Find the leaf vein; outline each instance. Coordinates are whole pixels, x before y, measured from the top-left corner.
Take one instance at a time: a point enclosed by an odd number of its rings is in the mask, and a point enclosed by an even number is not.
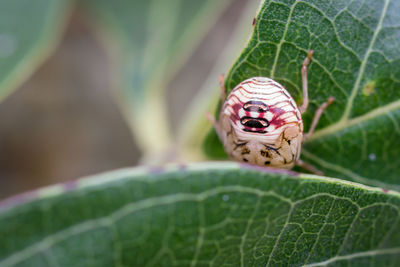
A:
[[[294,10],[299,2],[296,1],[291,7],[289,13],[288,18],[286,22],[285,28],[281,39],[279,43],[277,44],[277,48],[275,56],[271,70],[270,74],[270,78],[274,79],[275,75],[275,71],[277,63],[279,57],[282,44],[285,42],[285,39],[293,13]]]
[[[320,139],[326,136],[333,134],[342,130],[363,122],[371,120],[383,115],[387,114],[395,110],[400,109],[400,99],[385,106],[381,106],[381,107],[374,109],[367,113],[363,115],[344,121],[340,121],[325,128],[317,131],[308,139],[305,141],[308,142],[315,140]]]
[[[258,189],[239,186],[221,186],[197,194],[181,193],[157,197],[147,199],[136,202],[129,203],[105,217],[85,221],[72,226],[66,229],[50,235],[39,241],[9,256],[2,261],[0,261],[0,266],[5,267],[14,265],[38,253],[41,253],[55,244],[64,240],[73,235],[80,234],[90,230],[102,227],[110,228],[117,221],[134,212],[156,206],[172,204],[183,201],[202,201],[207,198],[222,193],[236,192],[245,193],[251,193],[260,196],[273,196],[285,202],[292,203],[291,200],[287,199],[272,191],[263,191]]]
[[[386,15],[390,0],[385,0],[385,2],[379,21],[375,31],[372,37],[371,41],[365,54],[364,59],[361,63],[360,69],[358,73],[357,78],[346,106],[344,112],[340,121],[346,121],[349,119],[351,110],[353,103],[358,91],[359,85],[360,87],[361,80],[364,74],[368,60],[377,39],[377,37],[381,30],[383,25],[383,21]]]
[[[381,255],[385,255],[396,254],[400,253],[400,247],[394,247],[396,248],[384,249],[380,249],[368,251],[360,252],[355,253],[341,256],[337,256],[325,261],[309,264],[303,266],[303,267],[307,267],[326,266],[329,264],[334,263],[341,260],[349,260],[366,257]]]

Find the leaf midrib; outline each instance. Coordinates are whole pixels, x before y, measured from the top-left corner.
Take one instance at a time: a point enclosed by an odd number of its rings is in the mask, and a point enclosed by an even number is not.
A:
[[[363,115],[350,119],[344,121],[340,121],[322,129],[315,132],[313,134],[310,138],[305,141],[305,143],[317,140],[322,138],[328,135],[331,135],[344,129],[361,123],[367,121],[374,119],[380,116],[390,114],[390,112],[396,110],[400,108],[400,99],[387,105],[374,109],[367,113]]]
[[[369,46],[361,63],[358,75],[350,96],[347,102],[345,109],[341,118],[339,121],[329,126],[315,132],[306,142],[320,139],[328,135],[331,135],[344,129],[365,121],[370,120],[382,115],[387,114],[391,111],[400,108],[400,100],[395,101],[391,103],[372,110],[360,116],[349,119],[351,110],[361,82],[361,80],[364,74],[368,59],[372,52],[378,35],[382,27],[383,21],[386,15],[390,1],[391,0],[386,0],[378,23],[370,42]]]
[[[291,19],[292,19],[293,11],[296,7],[298,3],[297,1],[296,4],[295,2],[290,10],[286,23],[285,27],[284,32],[280,41],[278,45],[277,44],[277,49],[274,60],[271,70],[270,75],[271,78],[274,79],[276,66],[280,53],[282,44],[285,42],[286,35],[288,30]],[[259,30],[259,27],[258,28]]]
[[[369,46],[361,63],[358,75],[350,96],[341,119],[338,121],[347,121],[350,116],[350,114],[353,104],[355,98],[357,94],[360,83],[365,71],[366,66],[370,55],[373,50],[377,37],[380,32],[382,28],[383,21],[386,15],[390,0],[385,0],[385,3],[378,23],[370,42]]]

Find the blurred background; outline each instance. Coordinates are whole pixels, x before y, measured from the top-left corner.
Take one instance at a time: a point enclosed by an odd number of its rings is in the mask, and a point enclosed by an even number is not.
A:
[[[82,5],[74,5],[66,26],[55,50],[25,82],[0,103],[0,199],[28,190],[43,186],[123,167],[130,167],[139,164],[142,155],[126,121],[112,94],[112,75],[114,66],[106,47],[93,29],[91,18]],[[180,125],[182,115],[196,93],[202,87],[216,65],[220,55],[227,47],[244,12],[255,13],[259,0],[231,0],[221,11],[216,20],[196,45],[193,51],[167,85],[167,106],[172,125],[172,133],[175,134]],[[225,65],[221,65],[219,72],[227,72],[226,66],[231,65],[238,52]],[[237,41],[237,47],[243,47],[249,32]],[[248,17],[246,22],[251,27],[252,17]],[[218,90],[216,79],[215,84],[211,89]]]

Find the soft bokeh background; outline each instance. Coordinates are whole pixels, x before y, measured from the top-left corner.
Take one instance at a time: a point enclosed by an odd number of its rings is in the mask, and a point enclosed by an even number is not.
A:
[[[141,156],[121,113],[112,96],[110,70],[111,66],[109,56],[91,27],[90,18],[79,5],[73,11],[63,36],[56,50],[25,83],[0,104],[0,199],[27,190],[72,179],[118,168],[137,165]],[[216,23],[197,47],[193,54],[168,86],[168,100],[169,114],[172,119],[173,130],[179,127],[181,115],[195,93],[203,84],[219,55],[226,48],[227,42],[233,33],[241,15],[252,0],[232,0],[231,4],[223,12]]]

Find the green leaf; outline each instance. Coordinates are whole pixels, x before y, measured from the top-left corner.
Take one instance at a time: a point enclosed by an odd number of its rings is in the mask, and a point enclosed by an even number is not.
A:
[[[43,60],[51,53],[58,41],[66,22],[70,10],[71,0],[2,0],[0,3],[0,100],[4,99],[15,88],[29,77]]]
[[[124,0],[85,0],[86,6],[95,16],[101,26],[99,30],[105,32],[104,39],[109,45],[116,59],[116,71],[115,78],[119,92],[117,97],[131,127],[137,143],[145,153],[150,153],[150,158],[154,161],[159,153],[169,148],[173,139],[170,132],[165,99],[165,88],[207,31],[217,19],[218,15],[231,0],[216,1],[212,0],[142,0],[138,1]]]
[[[186,166],[171,166],[165,169],[150,169],[142,168],[118,171],[49,188],[3,203],[0,209],[0,237],[7,237],[0,240],[0,266],[225,266],[323,266],[331,265],[360,266],[367,262],[372,266],[395,266],[400,259],[400,194],[393,191],[385,191],[335,179],[277,171],[271,172],[233,163],[206,163]],[[33,196],[33,200],[15,206],[15,202],[25,201]]]
[[[309,48],[315,51],[308,73],[309,83],[310,106],[303,118],[307,132],[316,108],[333,95],[336,100],[323,115],[315,133],[303,146],[302,159],[309,162],[329,176],[340,177],[367,184],[400,190],[400,79],[400,1],[382,0],[353,1],[347,0],[330,2],[314,0],[295,1],[279,0],[264,2],[257,17],[257,21],[251,39],[229,72],[225,84],[228,91],[232,90],[238,83],[250,77],[259,76],[271,77],[284,85],[299,104],[301,100],[301,79],[300,68]],[[214,131],[205,142],[207,153],[211,156],[221,151],[221,145],[216,140]]]

